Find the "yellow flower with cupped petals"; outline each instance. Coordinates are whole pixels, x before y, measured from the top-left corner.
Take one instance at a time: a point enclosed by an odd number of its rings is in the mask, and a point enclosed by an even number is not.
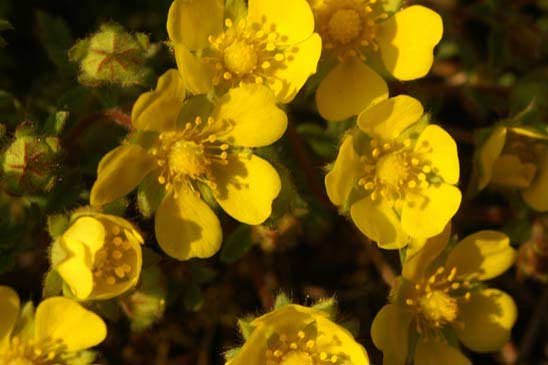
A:
[[[384,365],[405,365],[409,349],[414,355],[414,364],[466,365],[471,363],[448,338],[455,335],[465,347],[477,352],[492,352],[498,350],[509,340],[511,330],[516,320],[517,309],[513,300],[508,294],[496,289],[487,288],[483,282],[500,275],[514,264],[516,253],[506,235],[497,231],[481,231],[466,237],[458,243],[447,253],[445,249],[450,238],[450,224],[441,234],[428,240],[422,249],[408,257],[404,265],[399,284],[391,294],[391,303],[381,309],[374,320],[371,329],[371,333],[375,346],[384,352]],[[411,341],[410,333],[417,337],[419,341]],[[416,343],[415,349],[411,349],[412,343]]]
[[[144,241],[141,235],[130,222],[120,217],[88,211],[74,214],[69,227],[62,235],[54,240],[51,251],[52,266],[59,274],[70,290],[70,293],[80,300],[96,300],[109,299],[119,295],[134,287],[137,283],[140,276],[142,261],[141,245]]]
[[[282,136],[287,126],[287,116],[276,104],[276,98],[270,89],[263,85],[247,84],[230,90],[213,105],[206,102],[193,103],[194,98],[184,103],[184,84],[177,70],[170,70],[160,77],[156,90],[141,95],[133,107],[132,122],[136,130],[134,138],[130,135],[128,142],[105,155],[98,166],[97,179],[91,191],[91,205],[100,206],[126,195],[146,178],[156,191],[162,190],[165,194],[156,211],[155,218],[155,229],[157,241],[167,254],[182,261],[194,257],[210,257],[219,250],[222,239],[222,232],[219,220],[208,204],[202,200],[201,190],[207,189],[223,210],[238,221],[252,225],[263,223],[271,214],[272,202],[279,194],[281,187],[280,177],[270,163],[252,153],[252,148],[272,144]],[[184,107],[185,111],[179,119],[180,110]]]
[[[383,2],[378,0],[310,0],[315,17],[316,29],[323,41],[323,62],[333,62],[334,66],[321,81],[316,94],[316,100],[319,112],[326,120],[339,121],[357,115],[365,106],[388,98],[388,90],[385,80],[367,64],[372,57],[380,57],[386,70],[398,80],[411,80],[426,76],[433,62],[433,50],[443,35],[443,24],[440,16],[435,12],[425,7],[416,5],[405,8],[389,16],[383,8]]]
[[[332,170],[326,176],[325,183],[329,199],[345,213],[349,212],[353,221],[362,233],[378,243],[380,247],[390,249],[401,248],[410,242],[411,238],[424,239],[439,234],[460,206],[461,194],[455,185],[459,178],[459,164],[456,143],[447,132],[435,124],[420,128],[421,123],[417,123],[423,115],[422,105],[416,100],[404,94],[378,103],[362,111],[358,118],[358,127],[344,137]]]
[[[215,89],[222,93],[229,88],[244,84],[263,84],[272,89],[280,102],[287,103],[293,99],[311,74],[315,73],[321,50],[321,41],[317,33],[313,33],[314,21],[312,12],[306,0],[249,0],[247,15],[236,19],[224,19],[224,0],[175,0],[170,8],[167,25],[168,34],[173,45],[178,66],[187,88],[194,94],[205,94]]]
[[[277,365],[365,365],[369,364],[368,356],[364,348],[355,341],[353,337],[347,330],[330,320],[326,312],[294,304],[289,304],[253,320],[250,325],[253,330],[240,350],[234,358],[227,362],[227,365],[241,365],[254,364]]]
[[[531,208],[541,212],[548,211],[548,134],[528,127],[510,127],[500,126],[493,129],[486,141],[481,145],[476,156],[476,162],[478,178],[478,186],[480,190],[491,184],[495,186],[519,189],[523,199]]]
[[[21,310],[19,297],[14,290],[6,286],[0,286],[0,363],[10,365],[28,364],[37,365],[67,365],[78,359],[81,352],[102,342],[106,336],[106,326],[101,318],[74,301],[63,297],[51,297],[41,302],[35,312]],[[84,364],[80,360],[79,364]]]

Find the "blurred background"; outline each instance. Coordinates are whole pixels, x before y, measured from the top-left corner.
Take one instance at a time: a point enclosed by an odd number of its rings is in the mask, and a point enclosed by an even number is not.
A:
[[[223,216],[225,239],[221,252],[211,259],[180,262],[165,257],[153,239],[152,220],[141,218],[133,200],[121,202],[119,209],[148,233],[145,259],[148,270],[139,290],[143,297],[133,296],[93,305],[109,322],[109,336],[100,348],[99,364],[155,365],[223,365],[222,353],[242,343],[236,327],[237,318],[270,310],[277,293],[285,292],[300,303],[311,303],[320,298],[335,296],[340,304],[340,320],[356,332],[358,341],[366,347],[374,364],[382,364],[381,355],[371,342],[369,327],[377,311],[385,304],[390,288],[388,284],[400,271],[398,252],[381,251],[358,233],[352,224],[338,214],[324,193],[323,178],[325,166],[336,158],[338,140],[350,123],[329,124],[322,120],[315,111],[313,93],[306,87],[288,110],[291,124],[284,138],[276,145],[260,152],[276,163],[284,180],[284,192],[276,203],[273,217],[264,226],[248,227]],[[0,284],[13,286],[24,300],[41,300],[42,284],[49,267],[47,258],[50,239],[47,231],[48,215],[67,212],[87,203],[98,160],[121,140],[127,131],[122,119],[103,112],[115,110],[127,116],[137,95],[155,86],[156,78],[169,68],[176,66],[167,46],[165,24],[171,0],[97,1],[93,0],[0,0],[0,17],[13,26],[0,32],[6,44],[0,51],[0,149],[6,149],[22,124],[44,133],[49,116],[60,110],[70,113],[59,135],[61,152],[47,170],[55,178],[53,187],[44,192],[15,191],[0,181]],[[407,93],[422,101],[433,120],[447,129],[458,142],[461,165],[461,190],[469,192],[454,220],[454,232],[461,237],[481,229],[499,229],[507,233],[521,253],[516,267],[490,284],[512,294],[519,307],[519,317],[510,343],[499,353],[486,355],[468,354],[475,364],[548,364],[548,290],[545,282],[548,269],[548,218],[525,207],[516,192],[489,190],[476,195],[470,187],[476,140],[495,123],[518,116],[530,123],[546,124],[548,113],[548,0],[436,0],[405,2],[423,4],[439,12],[444,19],[445,33],[429,76],[415,82],[390,82],[391,95]],[[137,86],[84,86],[78,82],[78,65],[69,61],[67,51],[79,40],[89,36],[105,22],[117,22],[129,32],[145,32],[158,50],[145,62],[149,73]],[[140,322],[143,310],[148,321]]]

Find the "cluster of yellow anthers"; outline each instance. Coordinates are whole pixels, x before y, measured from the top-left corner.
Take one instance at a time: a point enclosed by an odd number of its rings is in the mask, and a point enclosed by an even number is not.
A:
[[[479,352],[490,352],[501,348],[509,339],[511,329],[515,322],[517,313],[516,305],[510,296],[499,290],[486,288],[482,281],[488,280],[505,272],[514,262],[516,254],[506,235],[495,231],[481,231],[464,238],[448,251],[447,245],[450,237],[450,224],[441,234],[428,240],[422,249],[408,257],[404,265],[399,284],[391,294],[391,303],[382,308],[372,324],[371,333],[375,345],[384,352],[384,365],[404,365],[413,340],[410,336],[418,338],[413,352],[415,364],[467,364],[471,362],[445,337],[452,333],[469,349]]]
[[[356,342],[348,331],[331,320],[328,314],[320,310],[293,304],[289,304],[257,318],[250,323],[252,330],[245,343],[236,356],[228,361],[226,365],[262,364],[269,365],[352,365],[365,365],[369,363],[367,354],[364,348]]]
[[[102,319],[72,300],[62,297],[50,297],[39,304],[35,312],[30,302],[21,310],[19,296],[10,287],[0,286],[0,363],[10,365],[63,365],[78,362],[78,358],[82,356],[83,351],[102,342],[106,336],[106,326]],[[93,361],[88,354],[87,358]]]

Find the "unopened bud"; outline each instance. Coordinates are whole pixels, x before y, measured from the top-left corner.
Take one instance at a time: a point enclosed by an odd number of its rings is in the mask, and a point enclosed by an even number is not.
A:
[[[141,33],[133,35],[127,32],[118,24],[109,23],[102,25],[97,33],[76,43],[69,52],[69,60],[80,63],[80,72],[79,79],[81,83],[90,86],[98,86],[102,84],[119,84],[123,86],[129,86],[143,83],[149,71],[144,65],[147,58],[154,54],[158,47],[150,44],[149,37]]]
[[[59,149],[59,140],[55,137],[42,137],[29,134],[17,135],[14,141],[4,152],[2,162],[2,166],[7,190],[11,193],[17,194],[47,192],[53,187],[55,180],[55,175],[56,165]]]
[[[531,238],[520,246],[518,258],[517,262],[518,274],[521,277],[529,277],[544,283],[548,283],[548,218],[542,218],[533,224],[531,231]]]

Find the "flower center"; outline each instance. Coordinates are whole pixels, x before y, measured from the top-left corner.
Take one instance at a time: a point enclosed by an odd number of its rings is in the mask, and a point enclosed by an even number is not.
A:
[[[457,316],[458,307],[457,300],[444,292],[439,290],[435,290],[420,298],[419,304],[426,318],[435,323],[449,323],[454,321]]]
[[[305,352],[295,351],[287,354],[282,358],[280,364],[283,365],[314,365],[314,362],[311,356],[307,353]]]
[[[199,176],[206,172],[206,165],[203,146],[191,141],[183,140],[179,140],[172,145],[168,157],[169,168],[173,174],[179,174],[191,176]]]
[[[99,251],[97,251],[94,258],[93,273],[95,280],[95,290],[101,291],[102,287],[108,290],[109,286],[125,282],[134,277],[137,269],[137,254],[133,246],[135,239],[129,231],[107,220],[101,220],[106,232],[105,242]]]
[[[256,68],[258,60],[258,56],[253,46],[242,41],[236,41],[225,49],[224,56],[224,62],[228,70],[238,75],[246,74],[252,72]]]
[[[320,34],[323,42],[323,48],[328,51],[335,53],[340,59],[357,56],[364,60],[366,59],[365,54],[368,49],[377,50],[378,46],[376,42],[377,30],[377,23],[389,16],[383,11],[381,2],[377,0],[324,0],[313,7],[317,30]]]
[[[66,363],[65,359],[67,354],[63,350],[64,346],[60,340],[54,340],[48,339],[37,342],[33,340],[23,341],[17,336],[14,336],[11,340],[7,350],[2,354],[0,354],[0,363],[4,365],[65,365]],[[63,354],[63,360],[61,357]]]
[[[331,37],[339,43],[345,45],[357,38],[361,31],[361,21],[360,14],[356,11],[352,9],[342,9],[335,12],[328,24],[328,30]]]
[[[417,314],[417,332],[426,336],[435,336],[436,330],[450,323],[456,323],[459,311],[459,303],[470,301],[472,285],[468,280],[462,280],[458,278],[456,268],[452,268],[449,272],[443,267],[439,267],[436,272],[419,283],[415,284],[414,290],[405,301],[406,305]]]
[[[230,87],[241,83],[269,83],[274,81],[275,71],[286,66],[294,59],[294,53],[298,52],[298,47],[288,47],[285,43],[288,37],[282,36],[265,24],[249,24],[244,20],[240,20],[236,26],[230,19],[225,19],[226,30],[218,36],[209,36],[209,47],[205,52],[204,61],[211,66],[215,74],[213,81],[214,85],[218,85],[223,82]]]
[[[431,162],[422,158],[420,154],[414,151],[411,146],[411,140],[407,139],[403,143],[397,142],[385,142],[373,139],[361,159],[363,164],[364,174],[358,181],[358,185],[362,186],[369,194],[371,200],[376,201],[384,199],[390,203],[400,202],[408,192],[418,192],[422,189],[428,188],[430,181],[435,175],[431,166]]]
[[[317,346],[316,339],[318,336],[315,322],[313,322],[301,330],[295,333],[273,334],[268,341],[268,348],[266,351],[266,365],[336,365],[348,363],[348,356],[344,354],[336,354],[321,350]]]
[[[211,118],[205,124],[200,117],[196,117],[193,123],[186,123],[185,127],[179,130],[163,132],[159,135],[157,147],[151,149],[150,153],[156,158],[157,164],[161,171],[158,182],[165,186],[167,190],[174,189],[175,198],[182,184],[187,184],[193,180],[201,181],[213,189],[217,189],[212,179],[211,169],[213,164],[227,165],[229,145],[218,140],[221,131],[226,132],[231,128],[230,121],[216,121]]]

